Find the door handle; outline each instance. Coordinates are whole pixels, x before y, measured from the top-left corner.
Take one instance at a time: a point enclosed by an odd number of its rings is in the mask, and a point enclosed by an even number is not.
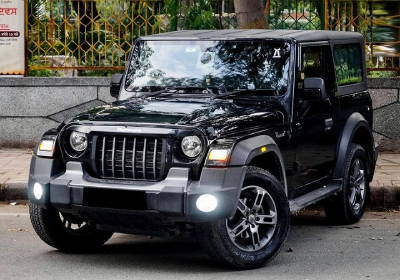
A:
[[[327,131],[331,130],[331,129],[333,125],[333,119],[331,118],[327,119],[325,119],[325,131]]]
[[[296,123],[295,125],[296,133],[299,134],[302,130],[303,129],[301,123]]]

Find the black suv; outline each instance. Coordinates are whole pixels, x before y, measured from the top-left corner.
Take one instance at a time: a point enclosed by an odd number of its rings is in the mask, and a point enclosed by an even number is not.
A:
[[[377,150],[372,133],[373,114],[371,100],[367,87],[364,40],[360,34],[347,32],[275,30],[232,30],[206,31],[175,32],[139,38],[133,47],[124,74],[112,76],[111,95],[119,99],[115,102],[89,110],[45,134],[37,147],[31,163],[29,189],[31,221],[38,235],[49,245],[64,251],[86,250],[102,245],[116,232],[168,237],[180,236],[195,236],[212,258],[234,267],[246,269],[262,266],[278,254],[286,238],[290,224],[290,213],[322,200],[328,218],[340,223],[354,223],[360,220],[364,212],[375,167]]]

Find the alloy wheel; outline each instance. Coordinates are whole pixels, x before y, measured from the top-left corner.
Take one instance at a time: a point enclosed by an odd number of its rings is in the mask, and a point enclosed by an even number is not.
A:
[[[365,177],[365,170],[363,162],[357,158],[353,163],[350,170],[350,190],[348,195],[351,208],[357,214],[363,206],[365,202],[365,184],[366,186]]]
[[[240,249],[246,251],[258,251],[267,245],[271,240],[276,228],[277,222],[277,209],[274,201],[269,193],[264,189],[258,186],[248,186],[242,189],[238,205],[237,210],[234,216],[226,221],[226,225],[229,236],[232,242]]]

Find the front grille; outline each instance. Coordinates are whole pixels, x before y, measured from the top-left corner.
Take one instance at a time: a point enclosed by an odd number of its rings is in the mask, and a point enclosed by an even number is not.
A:
[[[95,163],[98,175],[103,178],[127,179],[142,180],[159,180],[162,174],[163,150],[163,139],[136,137],[104,136],[98,136],[96,142]]]

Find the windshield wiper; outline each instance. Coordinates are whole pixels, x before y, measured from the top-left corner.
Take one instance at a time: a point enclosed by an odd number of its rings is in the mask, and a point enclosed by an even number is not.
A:
[[[174,88],[164,88],[166,89],[162,90],[151,92],[147,94],[145,94],[139,97],[143,98],[154,97],[164,93],[168,93],[168,92],[172,91],[171,94],[175,93],[176,91],[176,89]]]
[[[238,96],[244,93],[252,93],[263,92],[267,92],[270,94],[265,96],[274,96],[276,92],[276,90],[274,89],[237,89],[235,90],[230,91],[217,95],[219,96],[215,96],[214,99],[226,99],[226,98]]]
[[[140,97],[144,98],[153,97],[166,93],[170,93],[168,96],[175,94],[194,94],[199,95],[201,94],[203,98],[205,94],[210,95],[218,95],[212,91],[217,91],[220,95],[223,90],[217,87],[211,87],[213,86],[207,87],[189,87],[191,86],[186,87],[182,86],[183,87],[168,87],[163,90],[155,91],[156,92],[151,92]],[[207,90],[207,93],[203,92]],[[184,92],[188,92],[189,93],[184,93]]]

